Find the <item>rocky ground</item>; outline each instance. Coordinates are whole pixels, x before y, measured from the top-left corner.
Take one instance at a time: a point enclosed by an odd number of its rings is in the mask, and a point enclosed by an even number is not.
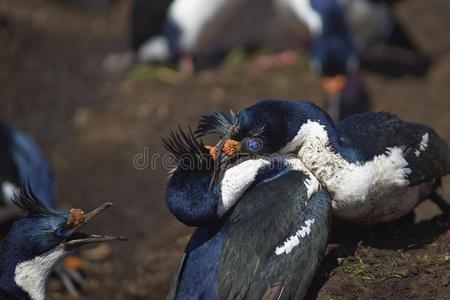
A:
[[[128,2],[120,0],[107,9],[84,9],[55,0],[0,0],[0,15],[8,25],[0,29],[0,118],[30,132],[36,139],[53,166],[58,187],[58,205],[63,208],[76,207],[91,208],[109,200],[117,206],[96,221],[96,231],[118,233],[128,236],[130,242],[85,250],[83,266],[89,282],[89,291],[82,299],[163,299],[168,289],[170,277],[191,231],[173,218],[165,207],[163,193],[168,171],[163,168],[161,158],[164,153],[160,139],[179,124],[183,126],[194,123],[199,116],[212,110],[240,109],[262,98],[305,98],[323,104],[319,83],[315,75],[309,71],[306,56],[302,54],[297,63],[287,67],[263,71],[255,69],[241,53],[235,52],[220,69],[192,75],[185,75],[164,67],[136,66],[119,71],[111,54],[123,52],[127,47],[126,29]],[[423,203],[416,209],[416,213],[392,224],[367,228],[334,226],[327,255],[308,296],[313,299],[447,299],[450,294],[450,272],[449,223],[431,203]],[[396,74],[387,75],[367,70],[364,75],[376,109],[393,112],[405,119],[430,124],[446,141],[450,142],[448,123],[450,116],[450,40],[448,36],[450,4],[447,0],[407,0],[398,4],[394,11],[421,49],[432,58],[432,65],[424,75]],[[57,283],[53,280],[49,286],[51,299],[64,299],[65,295]],[[443,194],[450,199],[450,185],[448,179],[443,185]],[[155,158],[147,165],[143,163],[142,157]]]

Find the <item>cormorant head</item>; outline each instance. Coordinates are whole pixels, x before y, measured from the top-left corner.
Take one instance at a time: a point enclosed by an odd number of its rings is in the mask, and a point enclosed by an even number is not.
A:
[[[82,245],[97,242],[124,239],[119,236],[110,236],[90,235],[76,231],[83,225],[88,222],[95,216],[112,205],[112,203],[106,203],[93,210],[86,214],[80,209],[71,209],[70,212],[48,208],[42,204],[30,188],[23,187],[14,200],[14,204],[26,213],[25,217],[19,219],[15,222],[7,236],[4,242],[14,241],[15,247],[27,251],[29,255],[36,256],[55,248],[59,246],[63,246],[65,251],[69,251]]]
[[[45,280],[53,267],[65,254],[80,246],[92,243],[126,239],[120,236],[98,235],[90,235],[76,231],[83,225],[88,222],[95,216],[110,206],[112,203],[106,203],[86,214],[80,209],[72,209],[68,212],[48,208],[42,204],[29,187],[23,187],[20,192],[13,201],[15,205],[24,211],[26,215],[15,222],[3,242],[0,252],[0,291],[5,292],[9,295],[25,291],[29,294],[36,290],[35,285],[45,284]],[[37,278],[44,278],[44,282],[31,283]]]
[[[299,100],[263,100],[256,104],[242,110],[238,113],[231,112],[230,118],[224,115],[216,112],[201,118],[196,132],[197,136],[202,136],[210,134],[218,134],[221,138],[221,144],[224,140],[231,139],[241,142],[241,153],[245,153],[257,155],[265,155],[279,152],[290,142],[296,137],[302,126],[310,121],[316,121],[328,129],[334,126],[332,120],[322,109],[310,102]]]

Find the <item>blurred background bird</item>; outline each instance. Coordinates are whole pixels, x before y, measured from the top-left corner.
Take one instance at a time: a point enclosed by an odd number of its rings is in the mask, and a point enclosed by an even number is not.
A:
[[[159,1],[151,2],[143,0],[134,0],[131,18],[131,24],[132,46],[136,53],[138,61],[166,63],[170,62],[179,65],[181,70],[191,71],[195,68],[193,60],[201,55],[205,56],[214,55],[213,50],[206,47],[217,47],[217,43],[213,41],[206,45],[200,46],[202,38],[210,27],[216,25],[221,13],[223,13],[237,1],[215,0],[210,1],[196,0],[183,0]]]
[[[179,65],[182,70],[190,71],[219,65],[232,48],[239,47],[254,49],[255,45],[273,45],[273,38],[269,35],[280,34],[275,30],[270,31],[267,27],[278,27],[287,28],[286,23],[297,23],[306,25],[310,36],[309,49],[311,65],[318,75],[321,81],[328,112],[334,120],[340,120],[353,114],[368,111],[371,107],[369,94],[365,86],[361,71],[363,65],[381,72],[380,65],[389,66],[393,61],[381,63],[382,56],[378,55],[376,59],[367,54],[371,46],[385,43],[408,49],[414,53],[419,65],[427,65],[425,55],[422,55],[391,12],[392,1],[346,0],[272,0],[258,1],[191,0],[153,1],[135,0],[130,18],[131,22],[132,47],[139,62],[171,62]],[[287,48],[282,54],[259,60],[266,65],[274,66],[292,62],[295,55],[289,55]],[[288,30],[284,30],[282,34],[289,38]],[[383,70],[389,72],[389,67]],[[253,11],[249,16],[248,11]]]
[[[180,67],[182,71],[190,71],[214,67],[219,65],[231,49],[241,46],[252,45],[258,38],[258,33],[266,22],[271,10],[271,0],[213,0],[209,1],[199,0],[186,0],[156,1],[151,4],[144,0],[135,0],[130,18],[131,23],[132,48],[135,52],[138,61],[164,63],[171,62]],[[251,16],[247,15],[250,10],[252,12]],[[161,19],[163,13],[165,17]]]

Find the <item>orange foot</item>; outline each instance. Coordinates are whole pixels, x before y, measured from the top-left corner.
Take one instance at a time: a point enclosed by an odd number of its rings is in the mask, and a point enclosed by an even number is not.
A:
[[[81,267],[81,260],[79,257],[70,255],[72,256],[68,256],[64,257],[63,262],[64,266],[72,270],[79,270]]]

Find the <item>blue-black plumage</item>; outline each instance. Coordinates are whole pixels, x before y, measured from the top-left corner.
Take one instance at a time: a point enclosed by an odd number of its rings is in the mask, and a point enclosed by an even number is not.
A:
[[[270,158],[251,157],[234,162],[221,162],[220,174],[217,180],[211,183],[214,173],[213,159],[203,145],[194,138],[192,133],[185,133],[181,131],[177,134],[172,134],[171,140],[165,141],[166,147],[177,157],[179,165],[171,175],[166,190],[166,200],[169,208],[176,217],[187,225],[198,226],[187,246],[169,296],[172,299],[226,299],[238,297],[249,299],[280,299],[301,298],[306,292],[323,254],[328,236],[329,222],[331,212],[330,197],[326,191],[319,188],[319,184],[298,159],[277,156]]]
[[[291,153],[296,155],[333,196],[334,214],[342,219],[362,223],[374,223],[394,220],[411,211],[420,200],[436,195],[434,191],[440,178],[450,173],[450,153],[447,145],[432,129],[425,125],[405,122],[392,115],[384,113],[364,113],[349,118],[335,125],[329,116],[317,106],[307,101],[283,100],[266,100],[249,107],[232,116],[228,123],[217,124],[212,120],[217,119],[218,114],[207,116],[201,120],[197,133],[201,135],[210,133],[229,132],[230,137],[242,141],[243,147],[250,141],[257,139],[264,145],[260,149],[261,153]],[[254,138],[253,131],[263,127],[264,131]],[[227,119],[224,115],[219,118]]]

